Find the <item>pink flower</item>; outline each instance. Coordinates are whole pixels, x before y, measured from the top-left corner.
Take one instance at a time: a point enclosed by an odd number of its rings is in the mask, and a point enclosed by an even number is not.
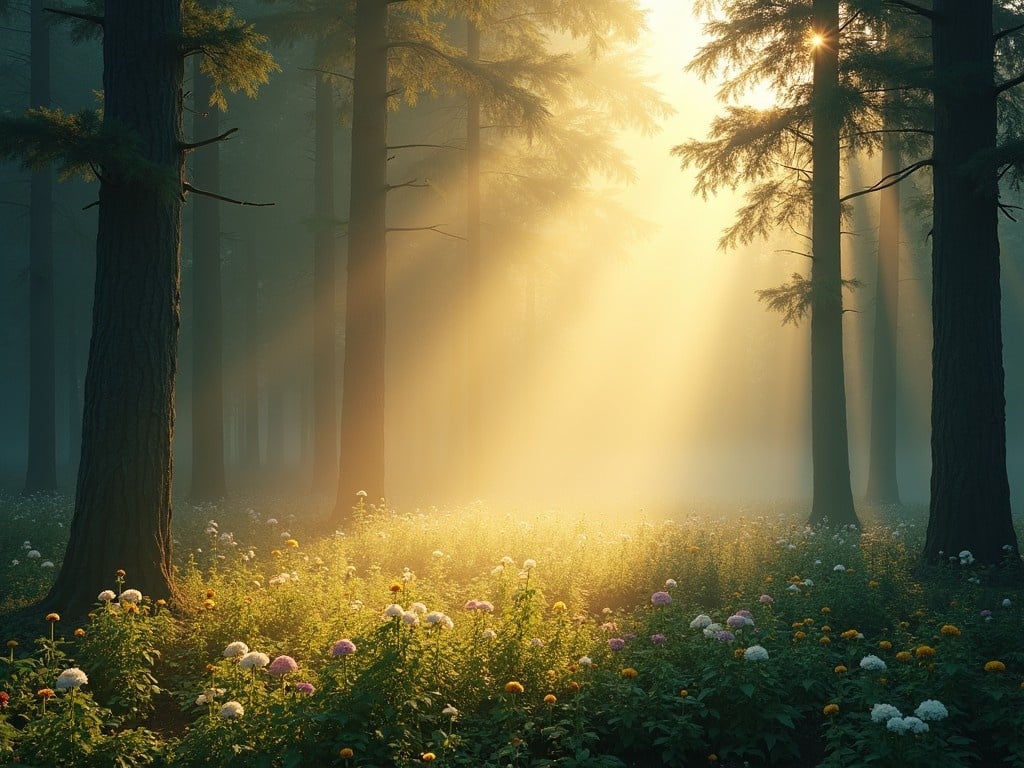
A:
[[[612,638],[608,640],[608,644],[609,648],[613,651],[618,651],[624,648],[626,643],[624,639],[620,638]]]
[[[769,605],[774,603],[774,599],[770,595],[766,594],[762,594],[759,598],[759,602],[763,604],[767,604]]]
[[[268,668],[268,673],[273,676],[280,677],[285,675],[298,669],[298,665],[293,658],[287,655],[280,655],[271,662]]]
[[[668,592],[662,591],[656,591],[651,597],[651,603],[655,606],[666,606],[672,604],[672,597]]]
[[[356,645],[349,639],[341,639],[334,644],[331,652],[334,657],[342,657],[356,653]]]
[[[309,696],[313,695],[316,689],[311,683],[307,682],[299,682],[295,684],[295,690],[299,693]]]
[[[649,638],[653,644],[661,644],[665,643],[667,639],[665,635],[660,633],[656,633]]]

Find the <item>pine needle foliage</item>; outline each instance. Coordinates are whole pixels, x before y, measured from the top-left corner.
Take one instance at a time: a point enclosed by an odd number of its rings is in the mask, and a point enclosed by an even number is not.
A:
[[[757,298],[766,305],[769,310],[781,314],[783,325],[791,324],[797,326],[811,311],[815,296],[815,283],[798,273],[792,273],[790,281],[774,288],[756,290]],[[843,279],[841,283],[843,288],[852,291],[860,287],[863,283],[854,279]]]

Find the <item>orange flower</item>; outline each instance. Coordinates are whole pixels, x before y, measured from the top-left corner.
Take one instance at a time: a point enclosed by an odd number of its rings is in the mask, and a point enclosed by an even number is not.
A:
[[[56,622],[60,621],[60,617],[58,613],[52,612],[46,615],[45,620],[49,622]]]
[[[41,688],[37,693],[38,696],[44,699],[54,698],[55,694],[54,690],[50,688]]]
[[[849,629],[841,633],[840,637],[845,640],[856,639],[858,634],[859,634],[857,630],[853,629]]]
[[[546,695],[543,700],[545,704],[554,705],[557,701],[556,695],[550,693]]]
[[[830,638],[827,636],[823,636],[819,638],[819,643],[823,645],[826,645],[830,643]]]
[[[840,710],[839,704],[834,703],[829,703],[823,707],[823,714],[827,716],[831,716],[837,714]]]
[[[85,630],[81,628],[76,628],[74,631],[74,636],[80,638],[85,636]]]
[[[571,691],[575,692],[580,690],[580,684],[576,681],[568,681],[567,688]]]
[[[891,650],[892,646],[891,642],[887,640],[883,640],[878,643],[878,647],[883,650]]]
[[[504,688],[505,692],[510,693],[523,693],[524,689],[523,685],[517,681],[510,681],[505,684]]]
[[[953,637],[962,635],[960,629],[954,625],[948,624],[944,624],[940,629],[941,634]]]
[[[798,631],[794,633],[793,638],[794,640],[798,641],[803,639],[806,638],[806,634],[802,631]]]
[[[393,582],[389,587],[389,591],[396,594],[402,591],[403,587],[401,583],[397,582]]]
[[[834,667],[834,672],[840,675],[844,674],[849,670],[846,666],[841,664]]]
[[[631,667],[626,667],[621,670],[621,675],[625,678],[631,679],[636,678],[638,674],[637,670]]]
[[[212,589],[207,589],[205,595],[206,598],[211,599],[215,597],[215,591]]]
[[[910,661],[913,655],[908,651],[901,651],[897,653],[895,658],[899,661],[904,662]]]
[[[344,759],[350,759],[354,756],[354,752],[351,748],[345,747],[340,750],[339,756]]]
[[[935,649],[930,646],[926,645],[921,645],[916,648],[914,652],[915,656],[919,658],[932,658],[935,654]]]
[[[831,632],[832,630],[831,626],[827,624],[821,626],[821,631],[825,633]]]
[[[119,578],[124,578],[126,575],[126,571],[123,569],[117,569],[115,572],[115,576]]]
[[[1005,665],[1002,661],[996,660],[992,660],[987,662],[984,666],[984,671],[989,672],[1002,672],[1006,669]]]
[[[426,752],[421,754],[421,760],[424,762],[430,762],[436,759],[436,755],[432,752]]]

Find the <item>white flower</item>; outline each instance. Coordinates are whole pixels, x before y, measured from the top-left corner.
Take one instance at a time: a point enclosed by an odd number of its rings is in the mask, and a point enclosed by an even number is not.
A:
[[[56,680],[55,687],[58,690],[76,689],[81,686],[88,683],[88,677],[82,670],[76,667],[72,667],[62,671]]]
[[[225,694],[225,688],[211,688],[206,690],[196,698],[196,704],[199,705],[209,704],[214,702],[218,696]]]
[[[515,562],[511,556],[507,555],[501,558],[501,564],[506,565],[514,565]]]
[[[588,656],[584,655],[578,660],[578,664],[582,667],[591,667],[593,664],[592,659]]]
[[[251,669],[264,667],[268,665],[270,660],[268,655],[257,651],[251,651],[243,654],[239,662],[239,666],[243,669]]]
[[[11,567],[18,566],[20,562],[18,559],[12,559],[11,562]]]
[[[809,578],[802,581],[803,585],[807,587],[812,587],[814,586],[814,582],[810,579]]]
[[[677,585],[677,580],[670,578],[665,581],[665,587],[668,589],[674,589]]]
[[[709,626],[712,622],[711,618],[705,614],[700,614],[695,619],[690,622],[690,628],[695,629],[703,629]]]
[[[1002,602],[1002,607],[1006,608],[1010,608],[1012,604],[1010,599],[1008,598],[1004,598]]]
[[[484,639],[489,640],[493,640],[497,637],[497,633],[493,629],[489,628],[486,628],[482,631],[481,635]]]
[[[886,722],[894,718],[902,718],[901,712],[895,706],[885,703],[876,703],[871,710],[871,718],[873,722],[878,723]]]
[[[844,572],[846,569],[844,565],[840,564],[836,564],[833,568],[833,571],[838,572]]]
[[[960,552],[958,556],[961,564],[963,566],[969,565],[973,563],[975,559],[973,555],[970,551],[965,549]]]
[[[100,602],[108,603],[116,598],[116,594],[111,590],[107,589],[100,592],[97,598]]]
[[[408,626],[415,626],[419,624],[419,617],[414,611],[406,611],[401,614],[401,619],[402,623]]]
[[[532,569],[536,568],[536,561],[532,559],[526,559],[523,563],[523,570],[528,571],[532,570]]]
[[[440,559],[444,557],[444,552],[440,550],[434,550],[432,553],[432,557],[436,559]]]
[[[278,520],[272,517],[267,519],[266,524],[271,525],[276,525],[278,524]]]
[[[456,717],[458,714],[458,709],[448,703],[441,713],[446,716],[452,717]]]
[[[870,671],[881,671],[887,669],[886,664],[882,659],[875,655],[867,655],[860,660],[860,668]]]
[[[55,568],[54,563],[50,560],[44,560],[40,565],[41,568]]]
[[[940,721],[948,717],[948,709],[939,701],[930,699],[922,702],[914,712],[915,716],[923,721]]]
[[[744,650],[744,656],[747,660],[754,661],[765,661],[769,659],[768,651],[763,647],[759,645],[753,645]]]
[[[384,610],[384,614],[386,617],[393,618],[400,617],[405,612],[401,605],[397,604],[389,604]]]
[[[228,644],[223,651],[221,655],[225,658],[230,658],[241,657],[248,653],[250,649],[247,644],[241,641],[235,641]]]
[[[237,701],[228,701],[220,708],[220,716],[227,719],[232,719],[240,717],[244,715],[244,708],[242,704]]]
[[[504,566],[500,564],[491,569],[491,576],[497,576],[502,574],[504,570]]]
[[[443,623],[444,613],[440,611],[430,611],[423,619],[429,624],[438,624]]]
[[[364,490],[360,490],[356,492],[356,496],[362,498],[368,497],[367,496],[367,492]]]
[[[903,717],[904,718],[896,717],[892,718],[887,721],[887,729],[892,732],[901,734],[909,732],[915,734],[927,732],[929,728],[928,724],[913,716]]]
[[[27,552],[27,557],[31,559],[37,559],[41,557],[41,553],[38,550],[32,549]]]
[[[143,598],[141,591],[134,589],[126,589],[118,597],[119,602],[125,602],[139,604]]]
[[[787,588],[787,591],[791,592],[798,593],[801,591],[797,584],[793,583],[794,584],[790,584]]]

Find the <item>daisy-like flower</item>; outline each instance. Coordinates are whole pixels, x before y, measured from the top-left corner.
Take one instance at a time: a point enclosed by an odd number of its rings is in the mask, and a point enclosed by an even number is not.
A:
[[[82,670],[76,667],[72,667],[62,671],[57,679],[54,687],[58,690],[63,690],[76,689],[83,685],[88,683],[88,677]]]
[[[240,702],[232,700],[223,704],[220,710],[220,716],[226,719],[235,719],[244,716],[244,707]]]
[[[99,602],[109,603],[116,598],[116,594],[111,590],[107,589],[100,592],[97,598]]]
[[[948,624],[944,624],[940,629],[940,633],[944,635],[953,637],[962,635],[960,629],[954,625]]]
[[[273,676],[277,677],[281,677],[290,673],[298,669],[298,665],[293,658],[287,655],[279,655],[270,664],[268,668],[268,673]]]
[[[136,589],[126,589],[118,597],[118,601],[122,603],[130,603],[137,604],[141,602],[143,598],[142,593]]]
[[[666,580],[665,585],[666,589],[674,589],[677,585],[677,580],[670,578]]]
[[[419,624],[419,617],[414,611],[405,611],[401,616],[401,622],[407,626],[415,626]]]
[[[523,563],[523,570],[528,571],[536,568],[537,564],[534,559],[526,559]]]
[[[228,644],[222,652],[222,656],[225,658],[232,658],[241,657],[248,653],[250,649],[247,644],[241,641],[235,641]]]
[[[751,661],[765,661],[769,659],[768,651],[763,647],[759,645],[752,645],[744,650],[744,658]]]
[[[592,667],[593,663],[592,659],[588,656],[584,655],[578,660],[578,664],[582,667]]]
[[[250,651],[242,656],[239,661],[239,666],[243,669],[251,669],[266,667],[270,662],[269,656],[264,653],[256,651]]]
[[[332,647],[331,654],[335,657],[344,657],[355,653],[357,649],[356,645],[349,639],[345,638],[336,642]]]

